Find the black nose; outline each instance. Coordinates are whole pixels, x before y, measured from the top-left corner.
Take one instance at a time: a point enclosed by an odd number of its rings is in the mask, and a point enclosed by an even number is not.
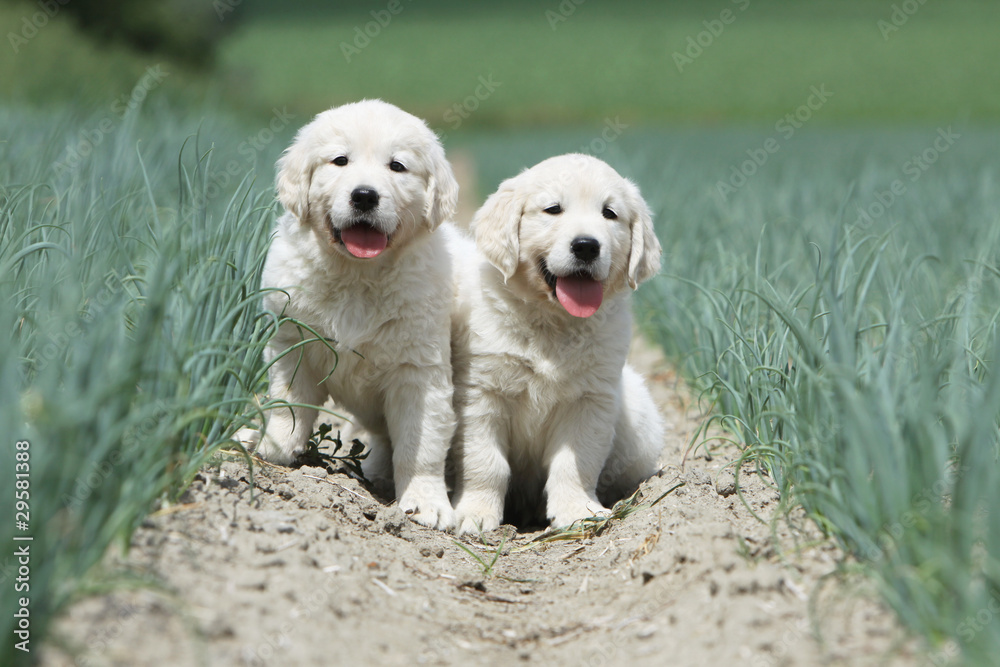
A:
[[[577,237],[571,243],[571,250],[574,256],[581,261],[589,263],[596,259],[600,253],[600,245],[599,241],[591,237]]]
[[[378,205],[379,199],[379,194],[375,189],[367,186],[359,186],[352,191],[351,196],[351,201],[353,206],[360,211],[369,211],[373,209]]]

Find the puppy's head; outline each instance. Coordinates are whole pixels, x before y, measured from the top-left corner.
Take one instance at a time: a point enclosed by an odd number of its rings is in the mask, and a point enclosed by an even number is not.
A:
[[[277,193],[281,204],[303,224],[307,224],[337,252],[351,258],[370,259],[381,255],[386,249],[403,245],[418,234],[431,231],[454,214],[457,202],[458,186],[441,144],[424,122],[392,105],[378,100],[366,100],[330,109],[320,114],[300,131],[278,162]]]
[[[661,248],[653,229],[650,212],[637,187],[601,160],[582,154],[569,154],[548,159],[504,182],[476,214],[473,223],[477,244],[490,263],[499,270],[510,287],[526,298],[544,299],[557,304],[574,317],[588,317],[597,312],[605,296],[628,286],[633,289],[659,271]]]

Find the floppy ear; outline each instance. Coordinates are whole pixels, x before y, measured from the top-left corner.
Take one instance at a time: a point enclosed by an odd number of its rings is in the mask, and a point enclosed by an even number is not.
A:
[[[308,125],[299,131],[293,143],[284,152],[277,162],[277,197],[286,210],[290,212],[301,221],[305,220],[308,215],[309,204],[308,197],[312,174],[315,167],[315,161],[308,148],[310,144],[306,136]]]
[[[629,255],[628,270],[627,274],[630,287],[634,289],[641,283],[655,276],[660,271],[660,258],[662,251],[660,243],[655,233],[649,208],[635,185],[629,182],[628,186],[632,200],[632,207],[635,212],[631,225],[631,247]]]
[[[518,192],[518,181],[516,177],[504,181],[496,192],[489,196],[483,205],[474,216],[472,224],[478,246],[488,261],[502,272],[505,281],[514,275],[519,259],[519,230],[523,209],[523,202]]]
[[[430,152],[431,160],[431,165],[425,197],[424,221],[431,231],[435,230],[441,223],[454,217],[457,207],[459,187],[450,164],[446,158],[443,149],[436,139]]]

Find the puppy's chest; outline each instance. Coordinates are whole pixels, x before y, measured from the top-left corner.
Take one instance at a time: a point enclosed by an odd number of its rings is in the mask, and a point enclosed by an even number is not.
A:
[[[575,360],[547,355],[508,351],[483,356],[480,360],[484,365],[481,376],[489,378],[492,390],[510,400],[513,405],[530,406],[533,412],[545,412],[568,400],[573,400],[600,382],[593,370]]]
[[[306,323],[317,328],[317,332],[336,342],[338,348],[354,350],[364,354],[363,348],[378,343],[382,332],[398,315],[393,308],[394,304],[383,296],[355,289],[349,292],[328,290],[318,300],[315,295],[296,294],[292,301],[291,314]]]
[[[298,316],[318,333],[333,342],[338,354],[330,360],[337,366],[327,381],[327,386],[340,392],[370,392],[381,386],[385,375],[402,364],[422,366],[440,365],[446,359],[448,348],[446,312],[437,316],[444,323],[435,327],[435,319],[426,315],[442,308],[426,299],[401,301],[398,294],[353,289],[350,293],[326,294],[320,303],[314,300],[300,301],[293,295],[291,313]],[[314,345],[314,349],[327,354]],[[422,310],[416,312],[417,304]]]

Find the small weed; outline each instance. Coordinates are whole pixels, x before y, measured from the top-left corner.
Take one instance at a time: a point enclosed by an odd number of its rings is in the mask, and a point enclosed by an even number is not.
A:
[[[630,496],[619,501],[612,507],[610,513],[606,516],[595,516],[581,519],[566,527],[557,529],[547,532],[515,550],[517,551],[525,550],[550,542],[569,540],[580,540],[592,538],[601,535],[614,521],[623,519],[637,511],[651,508],[672,492],[686,484],[680,481],[647,505],[639,503],[639,494],[638,490]]]
[[[350,444],[350,449],[345,453],[339,453],[346,447],[341,439],[339,430],[335,437],[331,435],[333,428],[329,423],[321,423],[308,442],[306,451],[296,460],[299,464],[319,467],[334,466],[341,464],[346,467],[351,474],[359,478],[364,479],[361,463],[369,454],[364,451],[365,445],[358,439],[353,439]],[[330,448],[324,443],[332,443],[332,451],[328,452],[321,450]]]
[[[494,574],[494,567],[502,554],[507,538],[507,533],[505,529],[502,534],[501,539],[495,550],[492,551],[492,558],[487,562],[485,558],[457,540],[453,540],[454,543],[478,562],[482,569],[482,575],[484,579],[491,578]],[[484,545],[487,545],[484,535],[480,531],[480,539]]]

